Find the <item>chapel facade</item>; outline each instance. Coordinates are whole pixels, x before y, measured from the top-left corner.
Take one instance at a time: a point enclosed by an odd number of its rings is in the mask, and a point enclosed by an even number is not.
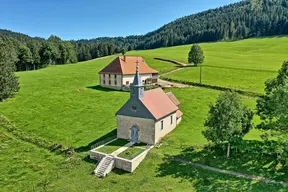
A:
[[[144,86],[142,82],[141,77],[138,70],[138,62],[136,65],[136,73],[133,82],[130,86],[130,97],[128,101],[122,106],[116,114],[117,118],[117,137],[120,138],[143,143],[154,145],[162,138],[175,129],[180,122],[182,118],[183,114],[179,108],[180,103],[173,93],[166,93],[160,88],[153,89],[148,91],[144,91]]]

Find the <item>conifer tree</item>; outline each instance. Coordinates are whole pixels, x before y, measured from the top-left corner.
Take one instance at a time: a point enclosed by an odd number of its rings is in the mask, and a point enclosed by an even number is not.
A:
[[[15,69],[15,63],[17,59],[16,53],[6,43],[5,44],[0,37],[0,101],[2,101],[8,98],[13,96],[19,89],[18,77],[16,77],[14,73]]]

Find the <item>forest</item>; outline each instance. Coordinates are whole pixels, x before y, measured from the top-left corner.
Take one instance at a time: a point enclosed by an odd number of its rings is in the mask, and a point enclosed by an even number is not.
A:
[[[230,41],[253,37],[281,35],[288,33],[288,0],[245,0],[240,2],[198,13],[175,20],[154,31],[144,35],[121,37],[102,37],[88,40],[87,39],[64,41],[52,34],[48,39],[36,37],[30,37],[27,35],[6,30],[0,30],[0,38],[15,54],[15,62],[17,71],[33,70],[46,67],[47,65],[72,63],[83,61],[119,53],[124,49],[129,50],[137,50],[150,49],[202,42],[219,41]]]

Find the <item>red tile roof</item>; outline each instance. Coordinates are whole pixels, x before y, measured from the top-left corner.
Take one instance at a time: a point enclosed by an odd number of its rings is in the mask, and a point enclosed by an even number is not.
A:
[[[158,120],[172,113],[177,111],[179,109],[169,98],[161,88],[156,88],[158,89],[154,89],[147,91],[145,91],[144,96],[145,97],[141,99],[142,102],[150,112],[155,118],[157,120]]]
[[[166,93],[166,94],[173,103],[177,106],[179,106],[181,104],[174,94],[171,92],[170,92]]]
[[[116,58],[109,64],[103,69],[98,73],[102,73],[121,74],[129,75],[127,74],[135,74],[136,64],[137,59],[139,63],[139,73],[142,74],[158,73],[159,72],[149,67],[142,57],[132,56],[120,56]]]
[[[179,110],[177,110],[176,113],[176,117],[179,118],[183,116],[183,112]]]

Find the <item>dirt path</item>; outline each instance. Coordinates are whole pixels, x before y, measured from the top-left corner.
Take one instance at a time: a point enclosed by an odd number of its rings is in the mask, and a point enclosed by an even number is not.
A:
[[[158,84],[162,86],[160,87],[169,88],[173,87],[182,88],[186,88],[191,87],[193,86],[183,84],[177,83],[172,82],[160,79],[158,79]]]
[[[162,86],[160,87],[168,88],[172,87],[183,88],[192,87],[191,85],[187,85],[178,83],[171,82],[169,81],[163,80],[159,77],[166,75],[179,71],[185,68],[186,67],[180,67],[182,68],[178,68],[169,72],[164,73],[160,75],[159,74],[158,84]]]
[[[159,75],[159,77],[173,73],[177,71],[179,71],[183,69],[184,67],[176,69],[173,70]]]
[[[232,171],[225,170],[208,166],[201,164],[197,163],[193,163],[193,162],[182,159],[177,157],[176,157],[171,158],[175,161],[183,163],[194,166],[199,167],[203,169],[212,171],[234,176],[243,178],[248,179],[257,180],[266,183],[278,184],[282,185],[286,187],[288,187],[288,183],[276,181],[271,179],[254,175],[251,175],[243,173]]]
[[[172,60],[161,58],[155,58],[153,59],[158,60],[172,63],[178,65],[185,67],[189,65],[190,64],[188,64],[174,60]]]

